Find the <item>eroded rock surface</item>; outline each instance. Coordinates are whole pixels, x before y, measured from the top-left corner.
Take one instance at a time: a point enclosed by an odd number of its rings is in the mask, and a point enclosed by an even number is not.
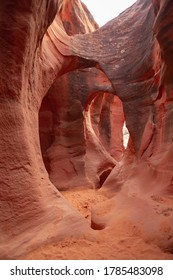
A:
[[[100,178],[104,172],[111,171],[114,166],[123,153],[123,147],[116,147],[116,142],[122,141],[122,128],[124,121],[123,112],[121,102],[115,101],[113,104],[113,100],[117,99],[113,94],[105,93],[107,91],[112,92],[112,88],[111,84],[103,72],[94,68],[89,68],[75,71],[64,75],[56,79],[54,83],[43,100],[39,115],[40,127],[40,138],[43,156],[44,161],[52,183],[60,190],[77,187],[90,187],[99,188],[103,182]],[[59,13],[65,30],[68,35],[83,34],[91,32],[98,28],[98,27],[85,5],[81,5],[80,1],[61,1],[59,8]],[[114,113],[114,119],[110,117],[110,106],[112,106],[112,115]],[[120,134],[118,128],[118,121],[116,118],[120,120]],[[112,122],[116,122],[117,129]],[[115,141],[111,137],[115,134]],[[115,113],[119,106],[120,108],[117,113]],[[110,155],[110,149],[113,156]]]
[[[173,224],[172,177],[172,131],[171,127],[172,111],[172,43],[171,35],[172,29],[172,12],[173,6],[171,1],[147,1],[139,0],[134,5],[119,16],[95,32],[84,36],[79,35],[73,39],[73,44],[74,52],[80,56],[90,60],[95,60],[107,75],[113,86],[114,90],[123,103],[126,124],[130,134],[130,139],[125,156],[120,164],[115,167],[106,181],[103,188],[108,193],[110,190],[111,196],[116,192],[117,194],[115,202],[116,205],[112,212],[111,223],[121,221],[124,216],[127,221],[135,222],[145,239],[153,240],[166,250],[172,250],[173,234]],[[84,49],[85,40],[90,43]],[[119,213],[118,217],[115,217],[115,213]],[[100,51],[95,51],[97,47]],[[97,220],[97,215],[93,214]]]
[[[0,44],[1,48],[0,61],[0,116],[0,136],[1,155],[0,164],[0,253],[1,258],[13,258],[42,243],[49,241],[54,237],[59,239],[65,236],[87,231],[90,225],[76,212],[67,203],[54,186],[50,182],[44,166],[40,149],[38,121],[38,111],[44,96],[57,76],[71,69],[75,68],[75,64],[72,58],[65,57],[62,53],[66,53],[66,47],[61,45],[61,51],[56,48],[54,41],[57,45],[59,40],[55,37],[54,30],[57,26],[59,19],[59,14],[57,14],[55,21],[47,31],[57,12],[58,6],[58,1],[43,1],[39,0],[35,1],[17,1],[7,0],[0,3]],[[59,34],[63,33],[63,27],[61,22],[59,29]],[[70,229],[70,223],[73,227]]]
[[[102,187],[101,191],[109,198],[92,209],[91,219],[95,229],[101,224],[103,230],[108,226],[116,233],[128,223],[129,231],[149,242],[154,243],[165,251],[172,252],[173,240],[172,155],[172,79],[172,47],[173,5],[171,0],[139,0],[119,16],[99,29],[85,6],[79,1],[63,1],[43,0],[19,1],[5,0],[0,5],[0,123],[0,144],[1,148],[0,167],[0,258],[15,258],[31,250],[38,245],[72,236],[76,238],[84,233],[95,236],[89,222],[70,206],[57,189],[64,189],[76,186],[80,188],[83,181],[85,187]],[[124,118],[130,135],[128,145],[124,155],[122,132]],[[89,69],[75,71],[70,74],[66,72],[85,68]],[[49,175],[44,167],[42,154]],[[114,142],[114,132],[118,136]],[[38,117],[40,107],[40,123]],[[40,130],[41,150],[39,139]]]

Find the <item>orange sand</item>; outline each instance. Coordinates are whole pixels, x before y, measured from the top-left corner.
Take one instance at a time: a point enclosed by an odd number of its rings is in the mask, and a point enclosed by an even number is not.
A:
[[[109,259],[173,259],[173,255],[162,251],[155,245],[148,243],[144,242],[139,236],[137,237],[135,233],[133,235],[127,224],[122,228],[116,229],[116,235],[115,232],[115,228],[111,227],[108,227],[102,230],[95,231],[95,236],[84,236],[79,239],[66,239],[60,242],[52,244],[45,245],[32,252],[25,256],[25,259],[63,259],[61,260],[68,259],[104,259],[102,260]],[[87,190],[80,189],[76,190],[64,191],[62,193],[65,197],[86,219],[90,220],[91,214],[91,207],[98,203],[106,200],[107,198],[102,194],[95,190]]]

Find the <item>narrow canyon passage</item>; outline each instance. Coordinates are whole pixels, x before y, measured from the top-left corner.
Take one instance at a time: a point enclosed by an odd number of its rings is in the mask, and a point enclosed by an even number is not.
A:
[[[52,182],[70,202],[90,223],[92,228],[91,207],[98,202],[104,201],[106,197],[93,190],[100,189],[109,175],[116,163],[122,159],[124,155],[128,140],[128,131],[125,125],[122,103],[118,97],[109,93],[97,92],[89,95],[83,103],[76,99],[76,88],[72,88],[69,95],[67,91],[63,93],[64,100],[60,96],[60,92],[67,87],[63,84],[68,80],[65,76],[76,75],[77,73],[72,74],[67,74],[56,83],[43,100],[39,113],[39,124],[40,142],[42,153],[44,163],[51,180],[53,176]],[[78,89],[78,95],[82,100],[83,96],[83,91]],[[70,172],[69,167],[71,161],[74,165],[74,169]],[[62,189],[61,183],[64,179],[65,190]],[[83,184],[87,181],[90,182],[89,188]],[[87,191],[91,197],[88,202]],[[72,185],[67,187],[69,179]],[[76,193],[80,200],[75,199]],[[82,191],[86,194],[85,195],[81,195]],[[94,200],[91,199],[93,194]],[[107,162],[104,158],[108,158]],[[62,155],[62,150],[65,153]],[[81,111],[79,114],[79,107]],[[86,195],[86,202],[84,199]],[[77,155],[75,151],[78,151]],[[54,166],[56,163],[56,169]]]
[[[21,1],[5,0],[0,3],[1,16],[0,23],[0,204],[0,259],[173,259],[173,131],[172,127],[173,113],[173,16],[173,0],[137,0],[132,6],[100,28],[87,7],[79,0],[39,0]]]

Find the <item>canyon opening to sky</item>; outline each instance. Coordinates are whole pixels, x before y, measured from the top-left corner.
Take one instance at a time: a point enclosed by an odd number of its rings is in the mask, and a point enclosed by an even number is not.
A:
[[[109,21],[116,17],[125,10],[137,1],[135,0],[120,0],[122,1],[114,0],[106,0],[108,1],[100,0],[102,1],[96,0],[82,0],[83,3],[87,5],[88,8],[98,24],[100,25],[98,26],[102,26],[105,24]]]

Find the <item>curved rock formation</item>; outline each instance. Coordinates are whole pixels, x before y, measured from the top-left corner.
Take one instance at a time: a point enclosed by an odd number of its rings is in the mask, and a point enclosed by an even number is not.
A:
[[[87,9],[79,0],[70,1],[42,0],[18,1],[6,0],[0,4],[0,44],[1,48],[0,61],[0,135],[1,154],[0,166],[0,258],[16,258],[42,243],[58,240],[67,236],[79,236],[85,233],[93,233],[88,222],[72,208],[49,180],[42,158],[39,140],[38,112],[40,108],[40,135],[42,151],[47,169],[54,184],[61,190],[83,181],[86,186],[102,187],[103,192],[110,198],[92,209],[92,224],[95,229],[109,225],[117,233],[117,225],[122,228],[126,223],[134,234],[141,236],[146,241],[153,242],[166,251],[172,252],[173,240],[172,162],[172,131],[171,127],[172,113],[172,20],[173,5],[171,0],[139,0],[119,16],[92,33],[97,26]],[[124,117],[130,136],[125,155],[122,143],[122,130]],[[65,74],[70,71],[89,67],[97,68]],[[114,130],[118,136],[114,144]],[[113,119],[118,115],[115,127]],[[79,24],[79,29],[75,26],[76,20]],[[112,93],[117,97],[112,97],[108,92]],[[74,181],[68,185],[67,180]],[[74,22],[70,16],[74,15]]]
[[[60,190],[77,187],[100,187],[100,178],[101,174],[115,166],[117,158],[123,153],[120,147],[116,158],[117,152],[113,151],[114,159],[110,155],[109,143],[112,134],[108,135],[106,130],[110,125],[111,120],[110,117],[109,108],[103,112],[103,107],[112,103],[113,95],[107,94],[111,97],[104,98],[104,91],[112,91],[111,85],[104,73],[97,69],[93,68],[89,68],[68,73],[60,77],[58,77],[43,100],[39,115],[40,125],[40,138],[43,156],[44,161],[52,183]],[[59,13],[64,27],[67,34],[83,34],[94,31],[98,26],[85,6],[79,1],[61,1],[59,8]],[[96,101],[93,106],[93,99],[97,96]],[[99,134],[96,132],[100,125],[100,130]],[[101,140],[107,137],[107,142]],[[115,145],[110,149],[115,150]],[[123,112],[121,107],[121,113],[123,117]],[[92,111],[90,104],[92,101]],[[124,121],[122,119],[122,127]],[[101,120],[100,115],[103,115]],[[114,129],[115,134],[117,129]]]
[[[50,182],[42,160],[39,141],[38,112],[42,99],[57,76],[61,73],[69,70],[75,68],[75,61],[71,58],[65,57],[54,45],[59,42],[54,33],[54,29],[57,25],[59,18],[58,13],[54,22],[48,30],[47,29],[53,20],[56,14],[58,1],[49,0],[19,1],[5,0],[0,5],[1,14],[0,19],[0,44],[1,48],[0,69],[1,73],[0,78],[0,126],[1,132],[0,143],[1,149],[0,172],[0,258],[10,258],[15,257],[52,238],[61,238],[67,235],[79,234],[86,231],[90,228],[88,223],[76,212],[67,204],[65,200]],[[61,45],[61,51],[66,54],[66,47]],[[60,22],[59,33],[64,29]]]
[[[112,194],[117,193],[111,219],[107,217],[112,223],[125,220],[135,223],[138,230],[143,232],[143,236],[148,240],[153,240],[166,250],[172,250],[173,236],[173,215],[172,186],[172,131],[171,126],[172,104],[172,100],[171,96],[172,92],[172,61],[172,40],[170,35],[172,31],[171,25],[172,19],[171,15],[173,7],[171,1],[147,1],[139,0],[134,5],[119,16],[95,32],[84,36],[77,35],[73,40],[73,50],[77,55],[86,59],[95,60],[107,75],[113,86],[114,90],[123,103],[126,124],[130,134],[130,139],[126,154],[122,162],[116,166],[104,184],[104,190]]]

